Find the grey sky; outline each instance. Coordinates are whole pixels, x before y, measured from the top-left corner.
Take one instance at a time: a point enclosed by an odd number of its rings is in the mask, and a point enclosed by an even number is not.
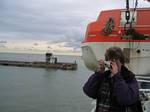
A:
[[[0,40],[1,42],[5,41],[9,42],[11,40],[18,40],[23,41],[30,40],[47,41],[47,43],[60,42],[67,42],[66,47],[72,47],[75,49],[80,47],[80,44],[84,37],[84,34],[86,29],[86,25],[91,21],[95,20],[99,14],[100,10],[119,8],[124,8],[125,6],[125,0],[71,0],[0,0]],[[149,7],[150,4],[142,0],[139,0],[139,6],[144,6]],[[4,42],[3,45],[1,46],[4,46]],[[132,6],[132,1],[131,4]]]

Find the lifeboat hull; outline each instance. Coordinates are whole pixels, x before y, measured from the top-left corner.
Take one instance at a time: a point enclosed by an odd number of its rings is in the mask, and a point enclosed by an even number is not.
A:
[[[135,11],[133,10],[135,9],[130,9],[130,10],[132,17],[130,20],[134,18],[134,21],[130,24],[133,27],[126,25],[125,9],[118,9],[112,10],[102,11],[96,21],[90,23],[87,27],[85,38],[82,43],[82,57],[87,68],[93,71],[97,69],[98,60],[100,59],[104,59],[104,55],[106,51],[109,47],[116,46],[121,47],[124,52],[126,60],[126,66],[135,73],[138,74],[150,74],[150,20],[150,8],[140,8]]]

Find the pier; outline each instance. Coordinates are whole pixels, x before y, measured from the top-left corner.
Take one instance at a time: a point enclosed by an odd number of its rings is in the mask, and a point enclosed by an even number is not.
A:
[[[14,61],[4,60],[0,60],[0,65],[6,66],[10,66],[25,67],[29,67],[44,68],[51,68],[56,69],[71,70],[75,70],[77,69],[77,65],[76,60],[74,63],[64,62],[59,62],[57,61],[57,57],[53,57],[51,53],[46,53],[46,61],[44,62],[40,61],[42,62],[38,61],[40,62],[36,61],[32,62],[22,61]]]
[[[32,62],[18,61],[12,61],[4,60],[0,60],[0,65],[6,66],[10,66],[25,67],[30,67],[45,68],[52,68],[56,69],[71,70],[76,70],[77,68],[77,64],[75,63],[66,63],[62,62],[58,63],[53,63],[39,62]]]

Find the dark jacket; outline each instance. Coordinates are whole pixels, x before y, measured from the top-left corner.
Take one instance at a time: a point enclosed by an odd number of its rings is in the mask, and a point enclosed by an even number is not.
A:
[[[135,79],[135,75],[124,66],[121,67],[121,72],[117,74],[112,77],[113,81],[113,92],[112,94],[116,96],[111,99],[114,104],[112,104],[119,107],[123,107],[131,105],[137,102],[139,98],[139,90],[137,80]],[[88,96],[94,99],[100,100],[98,98],[98,91],[101,83],[106,75],[110,73],[110,71],[105,71],[103,74],[98,72],[97,72],[91,76],[85,84],[83,88],[84,93]]]

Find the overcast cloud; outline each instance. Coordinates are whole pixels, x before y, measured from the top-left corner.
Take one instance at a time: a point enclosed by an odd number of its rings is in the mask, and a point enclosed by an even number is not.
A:
[[[65,42],[64,47],[70,47],[74,50],[79,50],[81,41],[83,40],[87,24],[91,21],[95,20],[99,14],[100,10],[119,8],[124,8],[125,6],[125,0],[104,0],[91,0],[0,0],[0,47],[4,47],[8,43],[12,41],[14,42],[19,40],[19,42],[24,42],[33,41],[34,44],[37,40],[39,42],[38,45],[39,47],[40,45],[40,41],[44,41],[46,42],[41,45],[42,46],[46,45],[44,46],[49,46],[52,44]],[[139,0],[139,6],[142,6],[149,7],[150,3],[147,2],[142,0]],[[131,1],[131,5],[133,5],[132,3]],[[28,46],[23,46],[26,47]]]

